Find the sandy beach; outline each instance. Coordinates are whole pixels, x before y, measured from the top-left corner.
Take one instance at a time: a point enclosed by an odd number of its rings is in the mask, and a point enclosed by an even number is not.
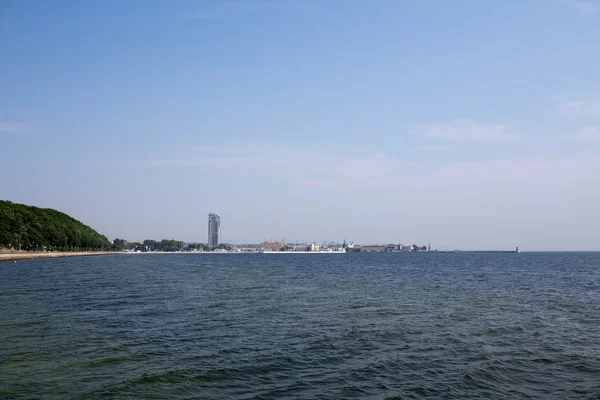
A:
[[[30,260],[35,259],[56,258],[69,257],[92,256],[114,254],[123,254],[119,252],[18,252],[0,252],[0,262],[6,261]]]

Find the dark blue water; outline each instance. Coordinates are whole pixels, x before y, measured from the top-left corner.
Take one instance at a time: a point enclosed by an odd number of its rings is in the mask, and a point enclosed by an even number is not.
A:
[[[128,399],[319,399],[360,398],[364,399],[569,398],[600,398],[600,254],[522,253],[518,254],[356,254],[334,255],[165,255],[147,254],[44,260],[0,264],[0,398],[83,399],[115,398]]]

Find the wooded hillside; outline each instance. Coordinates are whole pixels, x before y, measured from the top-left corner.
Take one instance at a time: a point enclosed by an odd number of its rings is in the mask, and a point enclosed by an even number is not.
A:
[[[109,249],[111,244],[106,237],[66,214],[52,209],[46,209],[0,200],[0,248],[7,248],[27,250],[41,250],[45,249],[51,251],[98,250]]]

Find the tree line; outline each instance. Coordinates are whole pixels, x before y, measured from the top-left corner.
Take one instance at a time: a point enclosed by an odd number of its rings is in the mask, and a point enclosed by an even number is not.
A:
[[[142,242],[129,242],[124,239],[117,238],[113,241],[112,250],[116,251],[123,250],[131,250],[154,251],[160,251],[171,252],[183,250],[186,246],[185,242],[171,239],[164,239],[159,241],[147,239]]]
[[[159,241],[147,239],[142,242],[128,242],[126,239],[116,238],[111,246],[111,250],[118,251],[130,250],[151,251],[178,252],[176,251],[207,251],[212,250],[206,243],[188,243],[171,239],[163,239]],[[231,246],[227,244],[221,244],[216,248],[230,250]]]
[[[142,242],[130,242],[118,238],[111,242],[104,236],[77,220],[66,214],[53,209],[48,209],[14,203],[10,201],[0,200],[0,248],[15,250],[36,251],[117,251],[130,250],[174,252],[179,251],[205,251],[212,250],[206,243],[191,243],[170,239],[164,239],[159,241],[147,239]],[[230,250],[231,246],[227,244],[222,244],[217,248]]]
[[[86,225],[64,213],[51,209],[46,209],[0,200],[0,248],[33,251],[75,251],[98,250],[108,250],[112,245],[107,238]]]

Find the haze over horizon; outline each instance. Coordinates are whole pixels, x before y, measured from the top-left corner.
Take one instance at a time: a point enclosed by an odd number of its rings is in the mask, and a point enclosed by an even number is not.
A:
[[[208,212],[221,215],[222,242],[256,243],[268,238],[315,241],[331,240],[376,243],[431,244],[435,248],[548,250],[600,250],[600,51],[600,0],[415,1],[313,1],[227,0],[223,1],[133,2],[48,2],[6,1],[0,5],[0,167],[4,172],[0,186],[0,199],[64,211],[113,240],[174,239],[206,243]]]

